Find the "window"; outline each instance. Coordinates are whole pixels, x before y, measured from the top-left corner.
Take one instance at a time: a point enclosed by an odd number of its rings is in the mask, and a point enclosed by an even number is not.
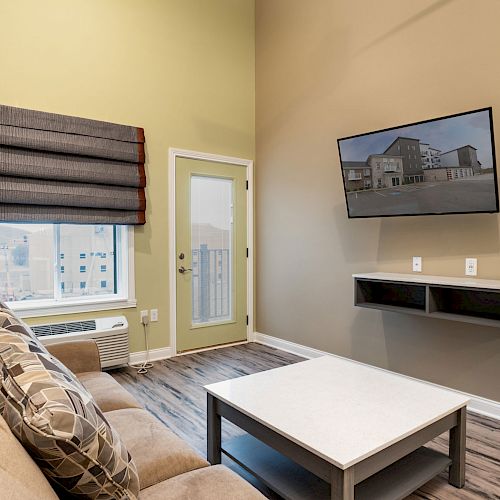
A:
[[[36,316],[58,309],[62,312],[73,312],[135,306],[134,291],[131,287],[133,282],[133,268],[129,266],[128,256],[133,235],[127,226],[51,224],[26,224],[0,223],[0,300],[6,302],[23,317]],[[107,273],[104,281],[102,273]],[[80,262],[85,257],[85,264]]]
[[[348,180],[352,181],[357,180],[361,180],[361,173],[356,171],[357,170],[349,170],[348,173]]]

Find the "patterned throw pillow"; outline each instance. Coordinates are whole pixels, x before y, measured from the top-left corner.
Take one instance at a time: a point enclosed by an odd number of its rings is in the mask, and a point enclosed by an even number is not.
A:
[[[31,330],[23,321],[19,319],[14,315],[13,311],[0,301],[0,328],[5,328],[11,331],[19,333],[25,335],[29,336],[34,337],[34,336]]]
[[[116,431],[110,426],[90,395],[68,369],[52,356],[46,350],[27,327],[0,304],[0,413],[15,435],[59,492],[92,499],[137,499],[139,491],[139,482],[135,465]]]

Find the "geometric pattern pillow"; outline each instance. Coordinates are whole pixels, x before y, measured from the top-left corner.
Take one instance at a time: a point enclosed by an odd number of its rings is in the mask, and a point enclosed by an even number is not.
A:
[[[36,338],[30,328],[23,321],[19,319],[14,315],[13,311],[0,301],[0,328],[5,328],[11,331],[30,336]]]
[[[109,424],[89,393],[66,367],[50,354],[23,323],[13,316],[8,309],[1,309],[0,315],[0,347],[0,412],[14,434],[62,496],[68,495],[92,499],[112,499],[135,500],[139,493],[139,481],[135,464],[118,434]]]

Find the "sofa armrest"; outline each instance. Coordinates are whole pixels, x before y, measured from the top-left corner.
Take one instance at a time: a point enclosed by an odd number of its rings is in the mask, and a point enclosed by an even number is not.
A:
[[[77,340],[73,341],[65,341],[47,345],[45,346],[48,351],[74,373],[93,372],[101,371],[101,366],[99,353],[97,343],[93,340]]]

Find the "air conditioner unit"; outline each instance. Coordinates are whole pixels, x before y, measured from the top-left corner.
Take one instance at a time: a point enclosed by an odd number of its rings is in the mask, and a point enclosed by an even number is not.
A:
[[[111,368],[127,364],[129,361],[129,347],[128,322],[124,316],[118,316],[116,317],[100,318],[82,321],[74,321],[63,323],[46,324],[31,326],[31,328],[42,344],[47,345],[59,342],[73,340],[92,339],[96,341],[99,351],[101,364],[102,368]]]

